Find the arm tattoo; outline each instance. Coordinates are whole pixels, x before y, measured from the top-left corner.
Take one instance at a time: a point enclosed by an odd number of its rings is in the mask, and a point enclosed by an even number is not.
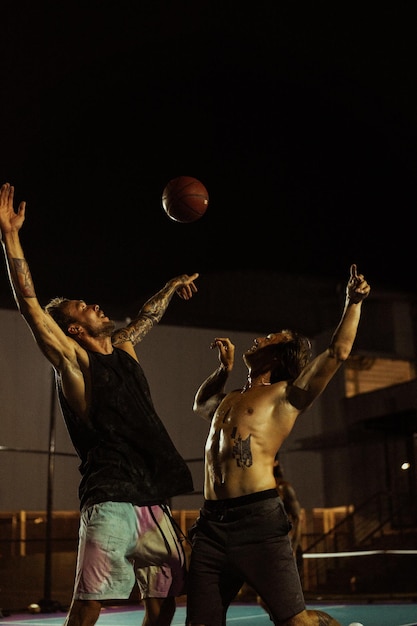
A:
[[[203,402],[215,395],[219,394],[223,391],[228,378],[228,373],[221,365],[211,374],[209,376],[201,387],[199,394],[199,402]]]
[[[175,291],[170,287],[166,286],[162,289],[145,303],[140,312],[141,317],[143,315],[149,318],[152,322],[154,324],[158,323],[161,319],[167,308]]]
[[[153,320],[146,316],[139,318],[126,327],[115,331],[112,337],[112,344],[116,346],[129,341],[135,346],[147,333],[153,327]]]
[[[16,287],[19,291],[20,295],[26,298],[35,298],[36,296],[32,279],[30,271],[27,263],[25,259],[20,259],[12,258],[14,271],[16,278]]]
[[[116,345],[130,341],[134,346],[150,331],[152,327],[160,321],[165,312],[174,292],[170,287],[166,286],[152,297],[144,304],[139,313],[137,318],[126,327],[115,331],[112,338],[112,344]]]

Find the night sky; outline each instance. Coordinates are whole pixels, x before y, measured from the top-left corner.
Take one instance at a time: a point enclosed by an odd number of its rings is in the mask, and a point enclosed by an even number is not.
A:
[[[415,241],[417,104],[416,91],[416,31],[411,3],[280,3],[275,0],[253,3],[198,1],[167,2],[129,0],[37,3],[6,0],[2,5],[0,33],[2,85],[0,103],[1,182],[15,184],[17,201],[27,200],[27,216],[21,237],[41,301],[60,294],[119,309],[155,292],[173,275],[198,271],[202,275],[234,270],[274,271],[344,278],[353,261],[375,287],[415,292]],[[202,179],[211,197],[206,215],[194,224],[177,224],[164,215],[160,198],[167,181],[181,174]],[[0,306],[14,306],[4,271],[0,277]]]

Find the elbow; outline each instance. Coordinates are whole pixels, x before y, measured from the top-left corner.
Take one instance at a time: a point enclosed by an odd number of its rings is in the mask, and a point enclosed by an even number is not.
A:
[[[196,399],[192,405],[192,409],[193,413],[198,415],[204,418],[206,417],[206,413],[205,406],[203,405]]]
[[[192,408],[193,412],[196,413],[200,413],[205,404],[202,400],[201,394],[198,390],[194,397]]]
[[[352,346],[353,345],[349,344],[342,343],[340,344],[336,344],[331,351],[334,357],[338,362],[342,363],[346,361],[349,357],[351,352]]]
[[[203,419],[208,421],[212,421],[211,420],[213,416],[213,412],[212,408],[209,404],[200,402],[196,399],[193,404],[192,409],[193,413],[197,415]]]

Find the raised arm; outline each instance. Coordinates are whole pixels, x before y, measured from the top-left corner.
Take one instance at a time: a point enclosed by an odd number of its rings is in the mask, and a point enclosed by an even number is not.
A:
[[[193,411],[210,422],[219,404],[225,396],[224,388],[230,372],[233,368],[234,364],[234,359],[235,347],[228,338],[216,338],[210,346],[211,349],[217,347],[220,364],[218,368],[201,384],[196,393],[193,405]]]
[[[350,355],[356,336],[361,314],[362,302],[369,295],[370,287],[363,275],[357,273],[357,267],[353,264],[350,269],[350,277],[347,284],[345,303],[341,319],[333,334],[329,347],[310,362],[304,369],[300,375],[288,389],[287,400],[300,411],[305,409],[322,393],[341,365]]]
[[[117,329],[113,334],[112,339],[113,345],[126,349],[127,345],[134,346],[141,341],[154,325],[160,321],[166,310],[172,298],[175,293],[184,300],[189,300],[197,290],[194,281],[198,278],[199,274],[195,273],[191,275],[184,274],[169,280],[162,289],[149,299],[146,302],[141,308],[136,318],[125,327]]]
[[[19,232],[25,220],[26,203],[22,200],[16,212],[13,205],[14,197],[14,187],[5,182],[0,189],[0,227],[8,272],[11,285],[18,308],[28,324],[42,352],[54,366],[60,368],[64,356],[74,358],[74,342],[70,341],[54,321],[44,310],[40,305],[37,299],[31,273],[20,242]]]

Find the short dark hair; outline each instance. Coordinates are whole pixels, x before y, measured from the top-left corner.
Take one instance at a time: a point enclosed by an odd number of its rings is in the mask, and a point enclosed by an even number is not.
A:
[[[285,380],[295,380],[311,359],[312,354],[311,343],[309,339],[298,332],[285,330],[290,334],[291,339],[275,344],[274,361],[276,361],[271,373],[271,382],[273,383]]]

